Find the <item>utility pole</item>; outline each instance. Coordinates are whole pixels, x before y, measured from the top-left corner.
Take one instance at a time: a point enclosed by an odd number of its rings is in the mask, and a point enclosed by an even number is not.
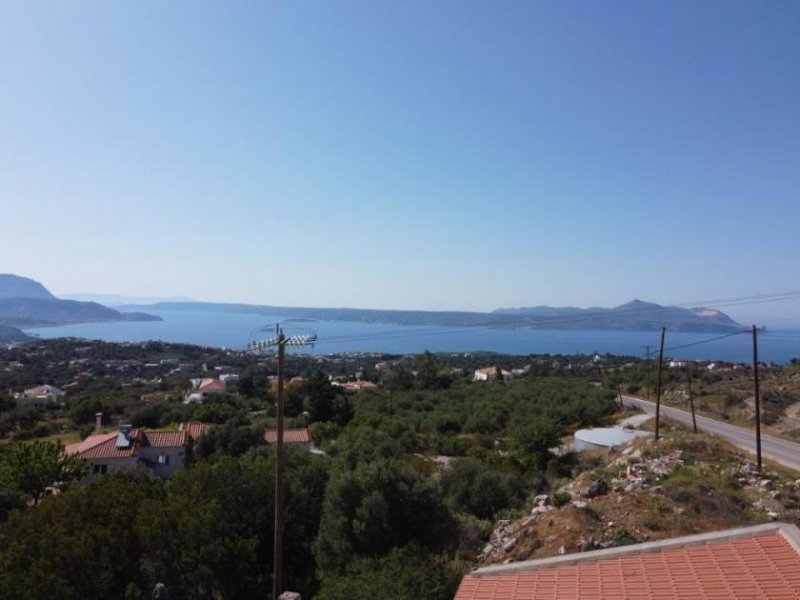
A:
[[[276,337],[253,345],[254,350],[259,351],[276,345],[278,349],[278,378],[276,411],[277,415],[275,485],[274,539],[273,552],[273,593],[272,598],[276,599],[283,593],[282,576],[283,540],[283,514],[284,492],[283,478],[284,472],[284,374],[285,352],[286,346],[300,346],[313,345],[317,339],[316,335],[291,336],[287,338],[280,327],[276,323]]]
[[[283,495],[284,449],[283,445],[284,421],[284,373],[285,351],[285,337],[282,330],[276,325],[278,356],[277,416],[277,422],[274,507],[273,586],[273,599],[277,598],[282,592],[282,558],[283,530]]]
[[[760,417],[760,401],[759,386],[758,365],[757,342],[757,329],[755,325],[752,326],[753,355],[754,385],[755,401],[756,436],[757,461],[758,471],[761,472],[762,468],[761,438]]]
[[[663,358],[665,331],[665,327],[662,327],[661,333],[657,380],[656,405],[655,439],[659,440],[660,411],[661,389],[661,382]],[[649,353],[649,346],[648,351]]]
[[[693,429],[696,434],[698,430],[697,427],[695,412],[695,409],[693,401],[693,397],[691,385],[691,367],[687,365],[687,383],[688,389],[689,399],[691,410],[693,425]]]

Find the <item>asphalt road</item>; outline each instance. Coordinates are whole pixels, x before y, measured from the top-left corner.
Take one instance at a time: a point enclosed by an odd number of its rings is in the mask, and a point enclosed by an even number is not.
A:
[[[698,429],[710,432],[725,438],[746,451],[756,454],[756,442],[754,429],[746,429],[698,415],[696,416]],[[767,435],[762,433],[762,457],[782,464],[793,469],[800,471],[800,444]],[[692,426],[691,413],[686,411],[662,405],[660,415]],[[622,396],[623,402],[626,406],[635,406],[648,413],[655,414],[656,407],[655,403],[630,396]]]

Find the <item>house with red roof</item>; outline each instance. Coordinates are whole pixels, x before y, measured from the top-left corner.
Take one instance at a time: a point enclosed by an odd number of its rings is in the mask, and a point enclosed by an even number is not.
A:
[[[364,380],[358,380],[360,381],[348,382],[340,385],[344,390],[349,392],[370,391],[378,390],[379,386],[373,382]]]
[[[115,470],[126,469],[144,468],[154,477],[167,478],[187,466],[191,458],[192,446],[196,438],[208,431],[210,425],[197,422],[182,423],[178,430],[158,431],[146,431],[127,424],[120,424],[118,431],[91,435],[81,442],[67,445],[65,451],[69,454],[78,456],[88,463],[87,475],[81,483],[88,483],[98,476]]]
[[[284,429],[284,445],[298,447],[309,452],[313,446],[313,440],[309,431],[307,428],[300,428],[296,429]],[[277,442],[277,430],[268,429],[265,433],[264,439],[268,445],[275,445]]]
[[[192,389],[185,397],[184,403],[188,404],[193,403],[202,403],[209,395],[226,393],[227,387],[225,380],[211,378],[191,379]]]
[[[464,576],[454,600],[617,600],[646,598],[668,600],[800,599],[800,529],[788,523],[771,523],[756,526],[678,538],[482,568]]]

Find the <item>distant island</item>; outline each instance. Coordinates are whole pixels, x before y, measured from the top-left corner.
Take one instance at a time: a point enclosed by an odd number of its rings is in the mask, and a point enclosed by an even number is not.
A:
[[[744,327],[720,311],[710,308],[687,308],[663,306],[653,303],[635,300],[614,308],[558,308],[541,306],[537,307],[497,309],[491,312],[383,310],[376,309],[294,307],[229,303],[185,302],[165,302],[143,305],[126,305],[117,308],[162,311],[168,310],[256,314],[308,320],[319,320],[423,326],[475,327],[571,330],[608,330],[649,331],[658,330],[663,326],[674,332],[693,332],[724,333],[742,330]]]
[[[95,302],[86,302],[59,299],[50,292],[40,283],[32,279],[11,274],[0,274],[0,324],[3,328],[0,332],[2,341],[23,341],[27,336],[19,328],[26,328],[96,322],[133,321],[160,321],[162,317],[138,312],[122,312],[104,306]]]

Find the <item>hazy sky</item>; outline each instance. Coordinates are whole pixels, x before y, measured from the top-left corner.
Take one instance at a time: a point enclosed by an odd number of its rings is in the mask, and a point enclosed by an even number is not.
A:
[[[0,201],[4,247],[0,270],[37,278],[56,293],[99,292],[293,305],[476,310],[535,304],[616,305],[635,297],[665,303],[800,290],[800,3],[787,1],[566,2],[562,1],[242,2],[24,2],[0,4]],[[751,307],[760,317],[800,315],[800,301]]]

